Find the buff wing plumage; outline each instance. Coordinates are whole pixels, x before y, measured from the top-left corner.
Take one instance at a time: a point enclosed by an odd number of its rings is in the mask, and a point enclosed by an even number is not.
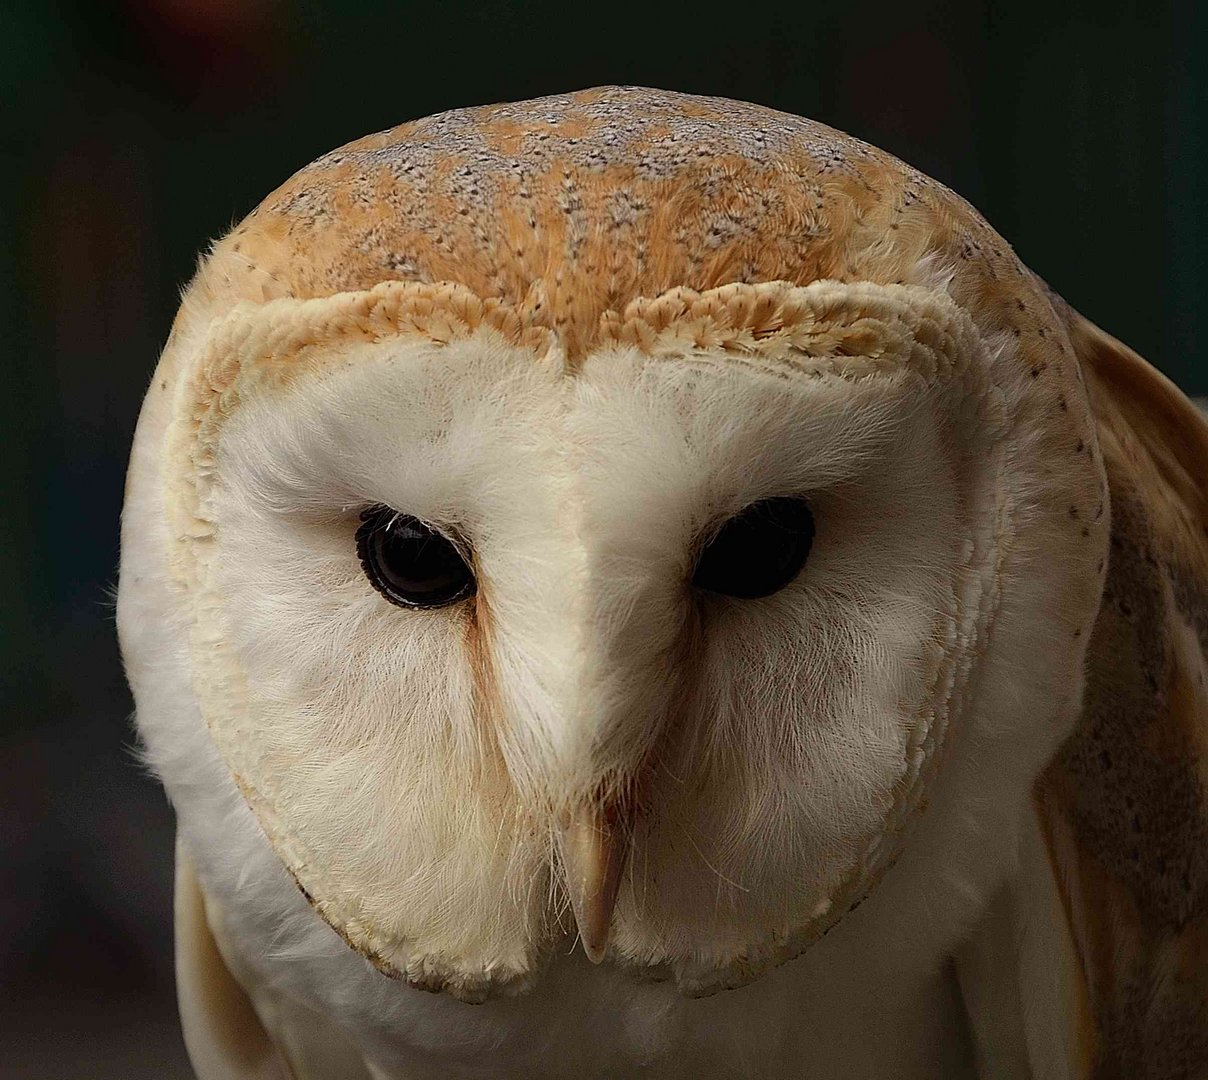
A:
[[[1084,370],[1110,491],[1111,541],[1103,599],[1089,647],[1083,719],[1038,786],[1038,805],[1079,965],[1081,1002],[1071,1012],[1086,1048],[1087,1076],[1147,1079],[1208,1076],[1208,526],[1208,425],[1185,397],[1137,354],[1073,313],[1068,314],[1070,335]]]

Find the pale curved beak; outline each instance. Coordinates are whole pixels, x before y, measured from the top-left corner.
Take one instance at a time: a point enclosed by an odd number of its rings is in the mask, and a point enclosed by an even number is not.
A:
[[[616,803],[589,803],[570,813],[565,820],[559,836],[559,847],[573,910],[584,951],[593,963],[601,963],[607,949],[614,907],[629,848],[629,842],[622,811]]]

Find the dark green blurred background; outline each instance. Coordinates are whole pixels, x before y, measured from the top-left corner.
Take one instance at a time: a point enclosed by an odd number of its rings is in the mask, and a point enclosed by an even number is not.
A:
[[[140,398],[198,251],[307,160],[353,137],[446,108],[621,81],[744,98],[829,122],[896,153],[965,195],[1058,292],[1193,393],[1208,394],[1208,221],[1206,213],[1208,34],[1195,4],[926,2],[733,4],[730,8],[552,4],[305,2],[294,0],[141,0],[117,4],[12,5],[0,9],[0,223],[0,316],[9,390],[0,395],[0,435],[6,483],[0,586],[4,659],[0,803],[0,1074],[4,1077],[176,1078],[188,1075],[176,1026],[171,973],[171,816],[159,789],[135,765],[127,696],[114,640],[111,604],[124,464]]]

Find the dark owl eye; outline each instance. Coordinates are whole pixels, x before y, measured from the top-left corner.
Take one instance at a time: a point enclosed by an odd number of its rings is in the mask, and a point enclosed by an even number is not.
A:
[[[365,511],[356,534],[357,552],[366,575],[375,588],[388,600],[401,606],[417,608],[433,608],[447,605],[474,594],[475,583],[472,571],[450,540],[424,522],[384,506],[375,506]]]
[[[696,587],[739,598],[759,598],[777,592],[796,577],[809,555],[815,533],[814,517],[806,501],[797,497],[776,497],[752,504],[726,523],[705,547],[698,560],[692,581]]]

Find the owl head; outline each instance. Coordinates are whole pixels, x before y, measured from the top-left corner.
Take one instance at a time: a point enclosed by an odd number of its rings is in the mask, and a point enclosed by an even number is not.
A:
[[[1102,584],[1107,496],[1084,392],[1057,301],[965,202],[889,156],[820,125],[748,104],[613,87],[518,104],[448,112],[363,139],[319,159],[273,193],[208,255],[187,295],[146,404],[129,483],[140,521],[138,573],[123,571],[122,638],[137,696],[154,674],[139,658],[167,635],[188,672],[190,704],[275,852],[321,918],[384,972],[468,999],[525,988],[576,931],[589,955],[700,993],[743,983],[803,950],[867,897],[897,903],[952,866],[977,860],[1024,807],[1031,781],[1070,727],[1080,700],[1079,670]],[[138,699],[143,736],[165,761],[169,704],[146,688]]]

